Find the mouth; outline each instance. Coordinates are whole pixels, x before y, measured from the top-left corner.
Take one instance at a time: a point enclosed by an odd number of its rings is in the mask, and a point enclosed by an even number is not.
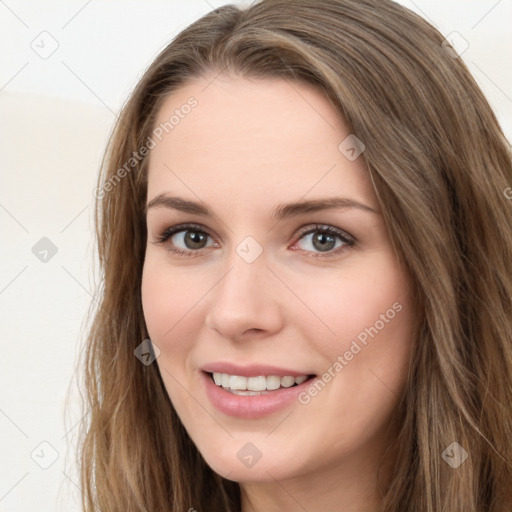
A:
[[[264,395],[284,389],[296,387],[316,377],[316,375],[283,376],[271,375],[262,375],[249,377],[216,372],[205,372],[214,383],[218,387],[235,395],[244,396],[259,396]]]
[[[213,372],[201,372],[205,392],[212,405],[220,412],[229,416],[247,420],[261,418],[297,404],[298,397],[309,387],[316,375],[279,376],[271,375],[267,376],[263,375],[247,377]]]

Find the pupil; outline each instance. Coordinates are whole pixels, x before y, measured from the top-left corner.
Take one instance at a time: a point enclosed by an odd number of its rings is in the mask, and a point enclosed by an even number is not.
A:
[[[320,250],[325,251],[329,250],[333,248],[335,244],[335,239],[333,236],[323,233],[318,233],[313,239],[313,244],[316,248]]]

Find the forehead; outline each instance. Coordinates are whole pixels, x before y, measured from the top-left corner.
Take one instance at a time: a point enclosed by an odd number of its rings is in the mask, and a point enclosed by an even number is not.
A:
[[[168,96],[159,111],[155,127],[163,127],[161,139],[151,151],[148,181],[148,198],[165,191],[181,192],[191,199],[191,193],[203,199],[221,200],[228,195],[246,206],[250,204],[264,204],[270,200],[276,203],[286,199],[295,200],[306,195],[317,196],[349,192],[352,198],[367,201],[374,196],[362,157],[350,162],[339,149],[340,143],[350,134],[339,114],[320,91],[306,84],[280,79],[256,79],[219,77],[210,76],[193,81]]]

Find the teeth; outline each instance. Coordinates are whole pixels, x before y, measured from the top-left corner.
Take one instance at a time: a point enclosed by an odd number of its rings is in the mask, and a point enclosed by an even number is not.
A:
[[[256,377],[250,377],[246,379],[247,381],[247,385],[246,389],[252,391],[265,391],[267,388],[266,377],[262,376],[258,376]]]
[[[289,388],[295,384],[299,385],[309,378],[305,375],[299,377],[287,376],[282,377],[276,376],[266,376],[246,377],[213,372],[213,379],[215,384],[231,391],[239,395],[258,395],[262,392],[276,390],[280,388]]]
[[[229,375],[229,387],[234,390],[247,390],[247,379],[246,377],[238,376],[231,375],[230,377]]]
[[[295,378],[291,376],[286,376],[281,379],[281,386],[286,388],[289,387],[293,386],[295,382]]]
[[[231,390],[230,389],[231,393],[244,396],[256,396],[269,393],[266,391],[259,392],[257,391],[251,391],[235,390]]]
[[[277,376],[268,376],[270,377],[266,377],[266,386],[268,390],[274,390],[278,389],[281,385],[281,378]]]

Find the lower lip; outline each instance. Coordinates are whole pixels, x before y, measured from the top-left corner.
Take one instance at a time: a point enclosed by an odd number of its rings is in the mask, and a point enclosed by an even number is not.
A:
[[[201,377],[203,381],[207,395],[211,402],[218,410],[227,415],[241,418],[250,419],[259,418],[271,414],[284,408],[297,399],[298,395],[308,387],[311,383],[313,379],[309,379],[299,385],[287,388],[281,388],[262,395],[245,396],[232,393],[215,384],[210,374],[205,372],[201,372]]]

